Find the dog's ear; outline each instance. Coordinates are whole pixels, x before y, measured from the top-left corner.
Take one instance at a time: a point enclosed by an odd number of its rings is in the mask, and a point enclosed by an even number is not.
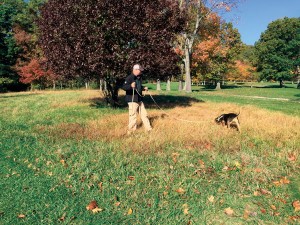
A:
[[[218,116],[220,117],[215,118],[215,121],[216,123],[220,123],[223,118],[223,115]]]
[[[223,114],[221,115],[220,116],[216,118],[216,121],[220,122],[223,118],[225,116]]]

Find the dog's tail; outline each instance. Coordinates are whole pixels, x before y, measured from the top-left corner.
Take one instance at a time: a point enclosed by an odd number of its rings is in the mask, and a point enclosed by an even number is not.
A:
[[[241,108],[240,107],[239,111],[240,112],[236,115],[239,116],[241,112]]]

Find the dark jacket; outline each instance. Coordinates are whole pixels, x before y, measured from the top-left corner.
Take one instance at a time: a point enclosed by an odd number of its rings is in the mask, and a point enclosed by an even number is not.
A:
[[[142,92],[144,88],[142,85],[142,79],[140,76],[139,78],[136,76],[132,74],[127,77],[126,78],[122,88],[125,92],[126,90],[126,94],[125,98],[126,102],[132,102],[133,89],[131,86],[132,83],[135,82],[136,82],[136,87],[134,93],[133,102],[140,102],[143,100],[142,96]]]

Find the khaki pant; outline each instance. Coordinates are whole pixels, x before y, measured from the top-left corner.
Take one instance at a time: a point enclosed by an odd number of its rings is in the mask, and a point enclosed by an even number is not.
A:
[[[130,102],[128,103],[129,107],[129,120],[128,131],[131,132],[136,130],[137,128],[137,114],[139,113],[140,115],[146,131],[148,131],[152,130],[149,119],[148,120],[147,112],[146,110],[143,102],[138,102],[140,103],[134,102]]]

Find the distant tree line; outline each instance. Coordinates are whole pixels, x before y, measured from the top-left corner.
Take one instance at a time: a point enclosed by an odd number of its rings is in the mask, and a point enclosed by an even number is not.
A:
[[[118,89],[134,63],[141,63],[145,68],[145,77],[150,80],[175,80],[184,82],[186,92],[191,91],[191,84],[207,80],[217,83],[223,80],[269,80],[280,81],[281,86],[284,80],[299,80],[300,68],[300,18],[283,18],[270,23],[267,29],[253,47],[242,43],[238,30],[234,28],[232,24],[224,22],[221,17],[222,13],[233,9],[238,4],[236,0],[227,1],[183,0],[134,0],[130,1],[110,0],[31,0],[27,1],[19,0],[0,0],[0,92],[40,88],[78,88],[91,85],[98,88],[104,86],[108,89],[105,96],[112,101],[117,101]]]

